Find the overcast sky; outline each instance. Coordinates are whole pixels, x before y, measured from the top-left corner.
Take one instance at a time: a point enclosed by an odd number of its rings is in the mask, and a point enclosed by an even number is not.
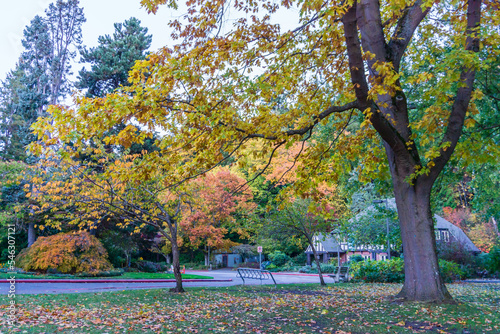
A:
[[[165,45],[173,46],[174,42],[170,39],[171,29],[167,26],[170,20],[185,14],[186,8],[175,11],[162,5],[155,15],[147,13],[145,9],[140,7],[140,0],[80,0],[80,6],[84,8],[84,13],[86,20],[82,28],[83,44],[88,47],[96,46],[99,35],[113,34],[114,28],[113,24],[122,22],[132,17],[138,18],[141,22],[141,26],[148,28],[148,34],[152,34],[152,43],[150,51],[154,51]],[[13,69],[23,49],[21,43],[24,29],[36,15],[44,16],[44,12],[50,4],[57,0],[4,0],[0,16],[0,80],[4,80],[8,72]],[[286,10],[280,10],[275,18],[283,29],[290,29],[295,28],[298,21],[297,9],[290,9]],[[83,65],[78,63],[80,58],[78,54],[72,66],[73,77],[69,80],[76,78],[76,75]],[[229,22],[235,18],[229,20],[228,28],[232,26]],[[181,0],[178,5],[183,5]]]
[[[98,36],[113,33],[114,29],[113,23],[122,22],[131,17],[135,17],[141,20],[141,25],[148,28],[148,33],[153,35],[151,51],[170,43],[170,31],[167,25],[170,19],[182,13],[165,8],[161,8],[156,15],[148,14],[145,9],[140,7],[140,0],[80,0],[80,4],[84,9],[84,13],[87,20],[83,27],[83,45],[96,47]],[[8,72],[13,69],[23,49],[21,43],[24,29],[37,14],[43,16],[45,10],[54,0],[14,0],[4,1],[0,15],[0,80],[4,80]],[[76,72],[82,65],[74,65],[72,71]]]

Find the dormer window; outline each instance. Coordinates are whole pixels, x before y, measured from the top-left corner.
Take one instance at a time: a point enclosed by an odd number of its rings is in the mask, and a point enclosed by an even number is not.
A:
[[[448,229],[439,229],[435,231],[436,241],[437,241],[441,240],[445,242],[449,242],[450,238],[450,233]]]

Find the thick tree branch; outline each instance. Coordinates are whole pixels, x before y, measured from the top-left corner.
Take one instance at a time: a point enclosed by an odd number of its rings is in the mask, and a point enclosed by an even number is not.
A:
[[[327,109],[314,117],[314,121],[310,126],[300,129],[290,130],[286,131],[286,135],[302,135],[313,129],[319,122],[334,113],[339,113],[350,110],[355,108],[359,108],[359,101],[354,101],[341,106],[332,106]]]
[[[370,52],[374,57],[368,59],[369,70],[371,71],[372,65],[377,61],[384,62],[388,60],[387,53],[387,46],[383,30],[380,13],[380,5],[378,0],[360,0],[356,10],[357,22],[361,35],[362,43],[364,52]]]
[[[405,95],[400,91],[399,83],[395,83],[396,87],[387,87],[390,91],[384,94],[379,94],[375,100],[366,105],[371,107],[370,121],[387,145],[398,155],[408,156],[414,164],[418,164],[420,160],[416,150],[409,150],[407,146],[410,136],[408,125],[408,114]],[[375,65],[391,62],[389,47],[386,42],[380,15],[380,5],[378,0],[360,0],[358,6],[353,6],[346,15],[346,20],[350,18],[351,12],[355,10],[355,19],[361,35],[363,50],[370,55],[367,60],[368,68],[374,85],[383,85],[384,77],[375,70]],[[423,17],[417,15],[418,11],[409,7],[400,22],[398,37],[407,39],[398,45],[398,50],[401,54],[400,59],[406,48],[414,31]],[[355,67],[360,67],[362,63],[361,52],[354,49],[360,47],[351,43],[354,50],[350,50],[348,41],[348,53],[350,58],[355,58],[360,64]],[[357,39],[357,29],[345,25],[346,36],[348,32]]]
[[[231,193],[234,194],[238,192],[244,188],[247,185],[251,183],[256,180],[259,176],[263,175],[263,174],[271,164],[274,155],[279,148],[286,143],[286,140],[282,140],[284,141],[279,142],[273,149],[270,155],[267,163],[254,177],[238,187]]]
[[[347,11],[342,20],[344,27],[344,35],[346,42],[350,73],[356,96],[359,104],[358,108],[363,111],[371,106],[371,113],[370,120],[373,126],[386,142],[392,147],[404,145],[401,141],[396,130],[379,111],[375,103],[371,103],[368,99],[368,85],[364,68],[364,63],[361,48],[361,44],[358,35],[358,25],[364,35],[363,45],[367,44],[366,48],[379,51],[371,51],[382,53],[382,57],[385,61],[385,43],[380,18],[378,2],[365,1],[361,1],[359,5],[355,2],[351,8]],[[366,40],[367,36],[367,30],[379,31],[377,40],[372,41]],[[371,45],[378,42],[380,45],[376,47]],[[378,25],[378,29],[373,27]]]
[[[447,128],[441,143],[440,155],[433,160],[434,166],[431,171],[426,180],[432,184],[435,180],[450,158],[455,148],[462,133],[466,113],[471,98],[475,76],[475,69],[465,65],[461,72],[460,81],[461,86],[458,88],[449,118]],[[481,14],[481,0],[469,0],[467,12],[467,34],[465,50],[476,53],[479,52],[479,29]]]
[[[303,135],[311,130],[322,120],[334,113],[339,113],[356,108],[359,109],[359,105],[358,101],[353,101],[341,106],[331,106],[319,114],[313,117],[313,121],[310,125],[299,129],[294,129],[285,131],[280,134],[290,136],[299,135]],[[247,136],[246,139],[256,138],[260,138],[270,140],[276,140],[281,137],[275,136],[269,136],[261,134],[256,133],[248,134],[247,131],[241,128],[235,128],[236,131],[243,133],[247,134]],[[223,122],[219,122],[219,125],[224,126],[229,126]]]
[[[407,47],[410,42],[415,30],[428,13],[431,8],[432,4],[424,10],[422,10],[422,0],[417,0],[413,6],[406,8],[403,15],[399,20],[392,38],[388,44],[389,60],[393,63],[395,71],[399,72],[399,68],[402,57]]]
[[[368,86],[364,69],[364,64],[361,50],[361,46],[358,35],[357,25],[356,8],[357,4],[354,2],[353,6],[347,11],[342,20],[344,27],[344,35],[346,42],[351,80],[354,86],[356,97],[359,103],[360,110],[365,110],[368,106]]]

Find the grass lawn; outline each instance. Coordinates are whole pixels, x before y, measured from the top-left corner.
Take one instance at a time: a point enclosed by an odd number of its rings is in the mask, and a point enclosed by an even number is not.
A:
[[[70,277],[47,275],[39,275],[19,274],[15,274],[16,279],[69,279],[73,278],[78,279],[174,279],[174,274],[158,273],[130,272],[127,272],[122,275],[118,276],[106,277]],[[196,275],[186,274],[182,274],[183,279],[211,279],[214,277]],[[6,279],[10,278],[11,274],[5,273],[0,273],[0,279]]]
[[[277,289],[272,286],[238,286],[226,288],[188,288],[188,292],[183,294],[171,294],[164,290],[142,290],[85,294],[41,295],[16,295],[17,323],[13,326],[7,326],[7,307],[9,300],[6,296],[0,296],[0,333],[165,333],[376,333],[500,333],[500,284],[452,284],[447,286],[459,305],[404,304],[400,305],[387,302],[386,297],[399,291],[400,284],[337,284],[323,288],[318,285],[279,285]]]

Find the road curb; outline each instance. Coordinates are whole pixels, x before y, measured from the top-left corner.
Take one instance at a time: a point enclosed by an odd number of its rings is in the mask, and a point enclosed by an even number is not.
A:
[[[290,273],[274,272],[270,272],[274,275],[280,275],[297,276],[312,276],[319,277],[319,274],[315,274],[297,273]],[[324,276],[329,274],[323,273],[323,277]]]
[[[174,279],[113,279],[15,279],[15,283],[174,283],[177,281]],[[232,279],[183,279],[182,282],[228,282],[233,281]],[[1,279],[0,283],[9,283],[13,281],[6,279]]]

